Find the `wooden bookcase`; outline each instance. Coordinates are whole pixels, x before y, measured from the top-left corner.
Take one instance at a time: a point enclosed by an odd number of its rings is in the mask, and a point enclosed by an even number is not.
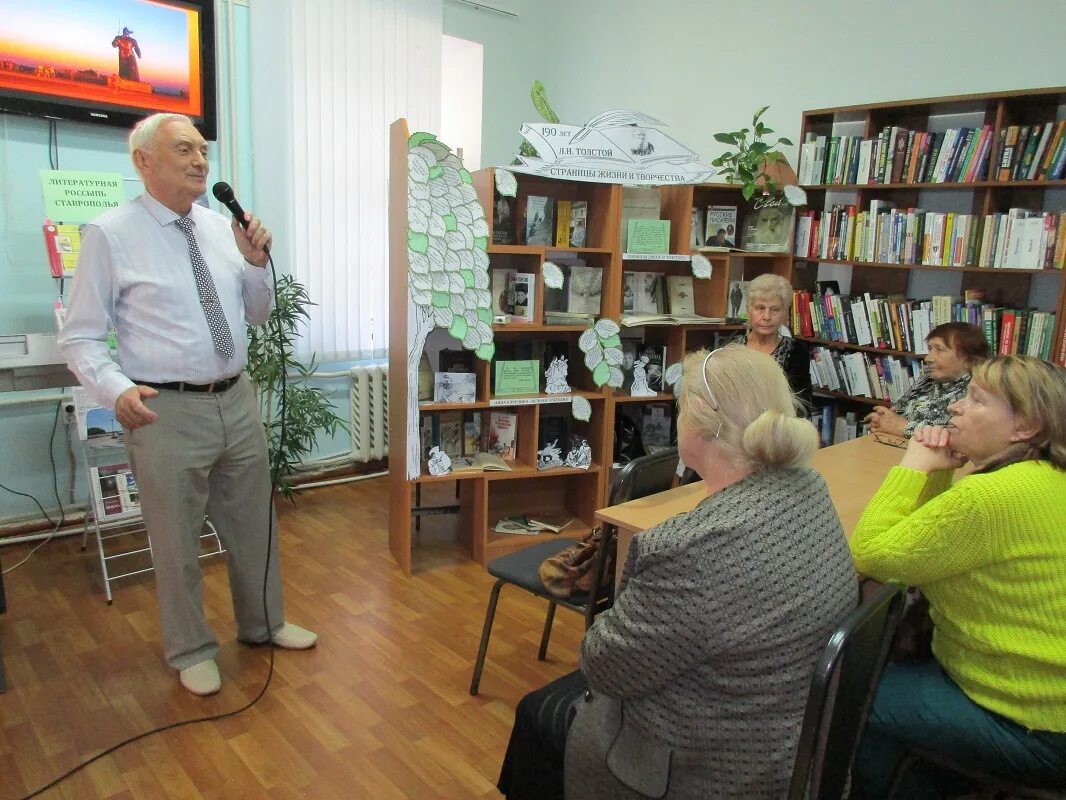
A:
[[[587,247],[573,248],[489,244],[490,268],[502,267],[535,274],[534,321],[493,326],[498,357],[516,342],[540,341],[565,342],[570,351],[568,381],[592,406],[591,420],[585,424],[571,419],[571,430],[586,435],[594,454],[590,470],[563,468],[537,471],[536,462],[539,423],[547,415],[570,412],[569,405],[552,404],[548,395],[526,398],[494,397],[491,364],[476,360],[477,391],[475,404],[418,403],[419,415],[454,410],[490,412],[493,408],[518,414],[516,459],[513,472],[463,473],[435,477],[425,474],[411,481],[406,478],[408,316],[407,211],[407,125],[402,119],[392,125],[390,179],[390,291],[389,398],[390,420],[389,547],[405,575],[412,572],[412,540],[416,486],[445,483],[457,487],[460,540],[473,559],[483,564],[500,555],[556,536],[512,536],[491,531],[500,516],[533,511],[563,513],[576,518],[563,535],[582,536],[594,525],[594,512],[606,504],[613,460],[615,416],[635,412],[642,403],[674,402],[674,395],[665,392],[649,398],[634,398],[619,390],[595,386],[577,343],[585,325],[545,325],[542,263],[554,253],[572,253],[604,271],[600,316],[618,320],[622,310],[623,270],[659,271],[669,275],[691,273],[690,261],[626,260],[620,246],[623,186],[541,178],[518,173],[515,219],[520,221],[529,195],[588,202]],[[706,253],[713,266],[711,280],[695,280],[695,308],[703,316],[726,317],[729,280],[750,279],[766,271],[788,275],[792,263],[789,254],[714,253]],[[723,185],[661,187],[662,217],[671,221],[671,253],[690,255],[691,207],[730,203],[738,207],[738,226],[743,224],[744,204],[738,187]],[[743,325],[644,326],[644,342],[666,346],[670,364],[680,360],[684,352],[713,345],[717,336],[739,332]],[[493,225],[495,177],[491,168],[474,173],[473,180],[491,232]]]
[[[1056,312],[1050,357],[1061,365],[1066,347],[1066,284],[1061,270],[938,266],[834,260],[793,256],[786,274],[796,289],[815,290],[815,280],[843,278],[851,287],[841,286],[843,294],[858,295],[867,292],[919,298],[948,293],[961,300],[967,289],[982,289],[985,300],[1000,306]],[[803,112],[800,143],[809,135],[875,137],[888,125],[922,132],[941,132],[950,127],[991,127],[993,142],[990,159],[994,161],[1000,132],[1013,125],[1033,125],[1066,118],[1066,86],[1035,90],[952,96],[820,109]],[[875,199],[891,201],[894,205],[983,216],[1016,207],[1057,212],[1066,209],[1066,180],[996,180],[995,164],[991,164],[985,181],[936,183],[821,184],[805,186],[810,207],[827,211],[835,204],[854,205],[862,212]],[[922,358],[914,353],[873,348],[814,338],[810,344],[841,350],[855,350],[906,357]],[[844,401],[860,410],[878,402],[815,388],[815,394]]]

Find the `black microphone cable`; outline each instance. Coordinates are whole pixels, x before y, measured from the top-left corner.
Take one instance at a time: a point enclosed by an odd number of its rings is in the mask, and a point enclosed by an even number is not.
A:
[[[274,530],[275,477],[280,470],[281,459],[286,437],[287,379],[286,370],[281,369],[280,425],[278,446],[270,470],[271,491],[268,507],[268,536],[263,578],[262,603],[267,632],[267,641],[270,649],[268,674],[263,685],[254,698],[239,708],[226,712],[169,723],[129,737],[86,759],[39,788],[19,799],[30,800],[57,785],[86,767],[128,745],[159,733],[201,723],[218,721],[239,715],[253,706],[264,696],[272,681],[276,646],[273,639],[267,601],[267,584],[269,573]],[[271,274],[275,303],[271,316],[275,322],[278,350],[284,352],[285,341],[276,304],[278,284],[274,262],[268,250],[264,248],[267,253]],[[247,229],[242,210],[238,221]],[[228,184],[218,183],[215,188],[223,186],[229,189]],[[234,198],[233,203],[240,209]]]

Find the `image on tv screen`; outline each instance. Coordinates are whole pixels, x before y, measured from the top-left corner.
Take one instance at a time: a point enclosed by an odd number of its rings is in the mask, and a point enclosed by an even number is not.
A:
[[[185,114],[196,119],[204,116],[199,9],[185,4],[139,0],[0,0],[0,91],[16,96],[50,98],[59,103],[94,105],[107,109],[162,111]]]

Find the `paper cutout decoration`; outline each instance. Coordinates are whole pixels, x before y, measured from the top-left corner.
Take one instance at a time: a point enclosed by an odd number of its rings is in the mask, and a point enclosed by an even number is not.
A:
[[[784,186],[782,191],[787,202],[793,206],[798,207],[806,205],[808,201],[807,195],[804,189],[794,184]]]
[[[420,461],[417,406],[418,366],[429,333],[436,327],[444,328],[467,349],[474,351],[479,358],[490,362],[494,354],[488,251],[489,229],[470,174],[450,148],[430,133],[417,132],[408,139],[408,181],[407,192],[408,222],[407,245],[410,311],[408,315],[408,384],[407,475],[409,479],[418,478]]]
[[[494,170],[496,190],[500,195],[507,197],[516,197],[517,193],[517,180],[513,173],[505,169],[497,168]]]
[[[597,386],[608,385],[619,389],[623,382],[623,374],[621,368],[624,359],[621,347],[620,330],[619,324],[607,317],[597,321],[594,326],[585,331],[579,339],[579,347],[585,355],[585,365],[592,373]]]
[[[631,396],[636,397],[652,397],[656,396],[656,392],[650,389],[647,376],[646,368],[649,362],[649,358],[645,355],[641,355],[634,361],[633,368],[633,379],[630,392]]]
[[[592,462],[592,454],[591,447],[586,439],[581,438],[575,447],[572,441],[578,437],[572,437],[571,448],[566,457],[565,465],[572,468],[589,469]]]
[[[555,356],[545,371],[545,392],[549,394],[556,394],[571,393],[571,388],[567,382],[568,368],[568,362],[566,356]]]
[[[546,445],[542,450],[538,451],[537,467],[539,471],[564,466],[564,462],[558,440],[554,440]]]
[[[564,284],[564,275],[560,267],[552,261],[545,261],[542,265],[542,270],[544,285],[549,288],[558,289],[562,289]]]
[[[712,276],[712,264],[706,256],[695,252],[691,257],[691,269],[694,277],[702,279],[710,279]]]
[[[451,458],[437,446],[433,446],[429,453],[428,464],[428,468],[431,475],[436,476],[444,475],[452,472]]]
[[[583,126],[548,122],[524,123],[520,130],[522,136],[536,152],[536,156],[528,154],[528,148],[522,148],[512,169],[518,172],[588,182],[640,184],[649,185],[702,183],[709,180],[716,170],[699,162],[698,154],[659,129],[666,124],[639,111],[615,110],[598,115]]]
[[[591,404],[585,397],[579,395],[572,398],[571,409],[573,417],[581,421],[589,421],[591,417],[591,413],[592,409]]]
[[[681,362],[676,362],[668,367],[664,373],[664,382],[672,387],[676,397],[680,397],[681,382],[683,371],[683,366]]]

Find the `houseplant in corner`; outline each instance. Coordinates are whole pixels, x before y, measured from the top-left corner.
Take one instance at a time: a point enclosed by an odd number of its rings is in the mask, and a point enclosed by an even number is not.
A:
[[[297,335],[297,328],[308,319],[308,308],[311,304],[305,287],[289,275],[277,279],[275,306],[265,327],[248,327],[249,344],[247,370],[258,394],[261,416],[267,438],[273,486],[287,499],[293,500],[294,492],[289,479],[304,457],[312,452],[320,433],[335,434],[338,427],[346,428],[344,421],[334,413],[334,406],[319,389],[300,381],[284,380],[285,374],[298,374],[301,378],[311,376],[316,368],[313,357],[308,366],[299,362],[292,356],[292,347]],[[283,414],[285,435],[282,442]]]
[[[752,119],[752,127],[730,132],[721,132],[714,134],[715,141],[735,147],[737,150],[728,150],[715,159],[711,163],[729,183],[743,183],[742,196],[749,201],[759,187],[772,194],[777,189],[774,178],[767,170],[780,161],[787,165],[787,161],[782,153],[775,149],[779,145],[793,145],[789,139],[780,136],[775,142],[763,141],[764,137],[775,132],[760,121],[769,106],[765,106],[756,111]],[[793,176],[791,182],[796,183]]]

